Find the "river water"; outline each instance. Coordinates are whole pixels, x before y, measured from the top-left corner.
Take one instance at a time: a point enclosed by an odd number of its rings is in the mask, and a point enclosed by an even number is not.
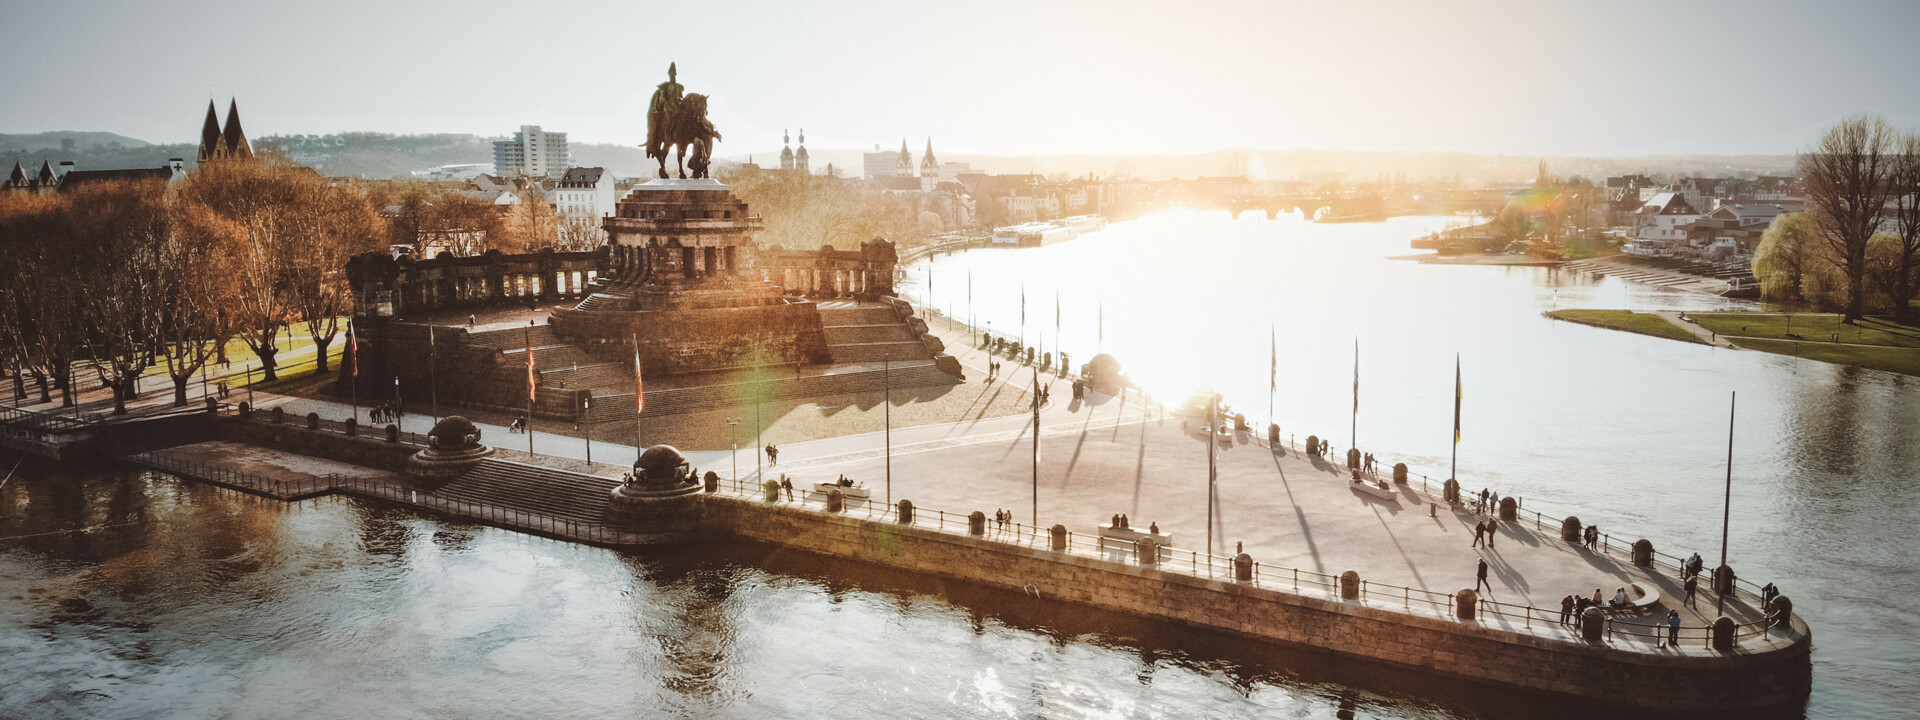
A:
[[[924,717],[1173,718],[1250,716],[1427,718],[1600,715],[1527,696],[753,545],[629,554],[576,546],[329,497],[292,506],[111,465],[26,463],[0,495],[0,717]],[[1016,333],[1024,283],[1029,334],[1082,359],[1108,350],[1154,393],[1173,398],[1209,382],[1252,417],[1265,417],[1271,326],[1280,347],[1275,417],[1288,434],[1320,433],[1345,446],[1352,403],[1353,346],[1360,342],[1359,446],[1441,477],[1452,441],[1453,359],[1460,354],[1465,388],[1460,474],[1470,488],[1488,485],[1553,515],[1569,512],[1674,552],[1717,557],[1725,473],[1727,393],[1739,391],[1730,562],[1746,577],[1778,582],[1815,629],[1815,686],[1806,717],[1889,716],[1909,710],[1917,626],[1900,601],[1920,595],[1903,526],[1916,518],[1908,487],[1920,472],[1920,385],[1911,379],[1755,353],[1732,352],[1548,321],[1538,313],[1556,307],[1715,308],[1721,300],[1542,269],[1422,265],[1385,259],[1445,220],[1409,217],[1379,224],[1329,225],[1175,212],[1157,214],[1058,246],[944,256],[931,263],[933,304],[964,318],[970,269],[973,318]],[[928,293],[924,264],[911,291]]]

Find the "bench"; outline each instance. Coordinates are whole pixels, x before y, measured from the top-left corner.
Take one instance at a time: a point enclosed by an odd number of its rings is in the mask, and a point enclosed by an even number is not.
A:
[[[814,482],[813,487],[815,492],[822,495],[826,495],[836,490],[840,492],[844,497],[863,499],[870,499],[871,490],[863,486],[841,486],[833,482]]]
[[[1141,538],[1153,537],[1158,545],[1163,548],[1169,547],[1173,544],[1172,535],[1168,533],[1154,533],[1126,528],[1118,528],[1106,523],[1097,527],[1097,534],[1103,542],[1110,539],[1121,542],[1130,548]]]
[[[1603,604],[1596,606],[1604,613],[1616,615],[1627,615],[1638,614],[1649,610],[1660,601],[1661,595],[1657,589],[1637,583],[1633,583],[1627,586],[1627,591],[1632,600],[1627,604],[1618,606]]]
[[[1362,478],[1351,482],[1351,486],[1356,490],[1383,500],[1394,501],[1398,499],[1398,491],[1390,485],[1382,486],[1384,484]]]

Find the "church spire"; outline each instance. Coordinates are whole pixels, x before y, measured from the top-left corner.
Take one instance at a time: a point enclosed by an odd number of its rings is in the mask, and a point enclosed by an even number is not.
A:
[[[245,136],[238,113],[237,98],[231,101],[223,136],[226,153],[230,157],[240,159],[250,159],[254,156],[250,144]]]
[[[197,158],[200,162],[212,159],[220,154],[222,140],[216,105],[212,99],[210,99],[202,131],[200,144]]]
[[[804,128],[801,128],[799,134],[799,146],[795,154],[794,169],[802,173],[810,174],[810,164],[809,154],[804,145],[805,139]]]

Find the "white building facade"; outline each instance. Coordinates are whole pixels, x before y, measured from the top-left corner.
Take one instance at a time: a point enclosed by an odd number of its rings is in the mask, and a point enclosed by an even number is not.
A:
[[[506,176],[559,177],[572,166],[566,133],[543,131],[539,126],[526,125],[516,132],[513,139],[494,141],[494,165],[496,173]]]

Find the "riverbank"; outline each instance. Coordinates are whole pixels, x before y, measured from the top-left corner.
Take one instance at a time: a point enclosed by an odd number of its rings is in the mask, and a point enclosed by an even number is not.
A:
[[[1506,254],[1470,254],[1448,255],[1437,253],[1418,254],[1389,257],[1390,260],[1410,260],[1425,264],[1450,265],[1513,266],[1526,266],[1549,267],[1561,265],[1564,261],[1539,258],[1526,255]]]
[[[1868,318],[1855,325],[1842,324],[1838,314],[1781,313],[1647,312],[1575,309],[1545,312],[1546,317],[1593,326],[1680,341],[1758,351],[1920,377],[1920,328],[1895,323],[1886,318]]]
[[[1658,314],[1622,310],[1569,309],[1545,312],[1545,316],[1555,319],[1607,329],[1618,330],[1667,339],[1700,344],[1710,344],[1691,332],[1672,323]]]

